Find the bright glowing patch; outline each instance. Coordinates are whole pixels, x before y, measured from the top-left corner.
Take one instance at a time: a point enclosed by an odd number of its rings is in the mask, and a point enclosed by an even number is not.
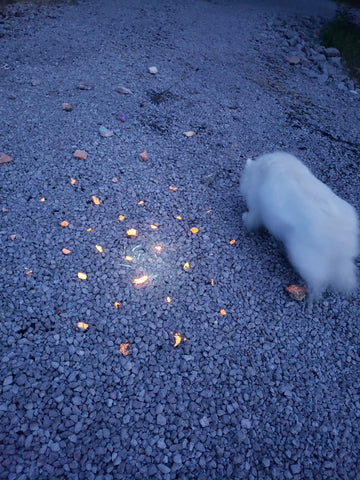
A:
[[[120,352],[124,355],[128,355],[131,351],[131,346],[130,342],[127,341],[127,342],[120,344]]]
[[[166,297],[166,303],[171,303],[172,300],[171,297],[167,296],[169,297]]]
[[[208,214],[212,212],[212,209],[208,210],[205,212]]]
[[[144,200],[140,200],[137,204],[140,206],[144,204],[145,203]]]
[[[127,255],[123,258],[127,261],[133,261],[133,257],[129,255]]]
[[[71,250],[64,248],[63,247],[62,252],[64,255],[67,255],[71,253]]]
[[[136,237],[138,233],[136,229],[135,228],[132,228],[128,229],[126,233],[127,233],[127,236],[132,237]]]
[[[64,220],[65,221],[63,221],[59,224],[64,228],[68,227],[69,226],[69,222],[68,222]]]
[[[155,247],[154,245],[154,249],[157,253],[161,253],[163,249],[162,245],[156,245]]]
[[[103,250],[102,246],[98,245],[95,245],[95,249],[96,248],[98,252],[103,253]]]
[[[197,227],[193,227],[190,229],[191,233],[195,234],[198,233],[199,229]]]
[[[91,226],[90,228],[87,229],[87,232],[91,232],[92,230]]]
[[[213,278],[210,279],[211,286],[214,286],[215,282]]]
[[[158,228],[158,226],[154,224],[150,224],[150,228],[153,230],[159,229]]]
[[[75,185],[76,181],[78,181],[74,178],[71,178],[70,181],[71,185]]]
[[[81,330],[85,331],[90,326],[87,323],[83,322],[78,322],[77,325],[77,327]]]
[[[116,309],[118,309],[120,305],[120,302],[116,302],[118,301],[114,302],[114,305]]]
[[[133,280],[133,284],[136,285],[143,285],[149,280],[149,276],[147,275],[143,275],[143,276],[136,278]]]
[[[225,316],[227,313],[225,309],[221,309],[219,313],[223,316]]]
[[[79,273],[77,275],[79,279],[83,280],[87,280],[87,274],[86,274],[82,272],[77,272]]]
[[[183,265],[183,268],[186,272],[187,268],[188,270],[190,266],[189,262],[187,262]]]
[[[232,245],[236,243],[236,240],[235,239],[231,239],[229,242],[230,245]]]
[[[173,186],[169,186],[169,189],[172,191],[177,191],[178,187]]]
[[[177,221],[178,220],[182,220],[182,217],[180,216],[176,216]]]
[[[92,200],[95,205],[100,205],[100,203],[101,203],[99,198],[95,196],[92,196]]]
[[[44,198],[45,197],[41,198],[41,200],[39,201],[44,202],[47,200]]]
[[[175,343],[174,344],[173,346],[176,347],[183,341],[184,343],[187,339],[188,338],[182,336],[180,332],[174,332],[176,333],[171,332],[170,333],[174,338]]]
[[[125,220],[125,216],[123,215],[119,215],[118,218],[119,221],[124,221]]]

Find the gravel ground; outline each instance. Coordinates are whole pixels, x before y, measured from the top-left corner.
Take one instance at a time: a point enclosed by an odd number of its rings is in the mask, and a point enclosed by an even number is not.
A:
[[[240,221],[245,205],[237,190],[245,158],[278,149],[293,152],[342,197],[359,208],[359,150],[360,92],[348,77],[339,57],[315,43],[323,19],[331,14],[335,3],[324,0],[312,11],[304,0],[291,9],[265,2],[184,0],[178,3],[153,0],[106,0],[100,3],[85,0],[78,3],[36,7],[29,5],[12,6],[1,20],[1,150],[13,160],[0,165],[1,274],[0,478],[9,480],[80,479],[92,480],[175,479],[360,479],[360,359],[359,290],[348,299],[327,291],[320,301],[307,309],[286,295],[283,287],[302,282],[268,233],[247,234]],[[139,230],[137,238],[127,238],[126,231],[131,227]],[[145,285],[134,286],[133,279],[148,275]],[[77,149],[87,151],[87,160],[73,157]],[[125,87],[133,93],[118,93],[118,87]],[[72,111],[65,111],[62,103],[71,103]],[[78,271],[87,274],[87,280],[78,279]],[[138,157],[146,149],[148,160]],[[156,65],[158,74],[148,73]]]

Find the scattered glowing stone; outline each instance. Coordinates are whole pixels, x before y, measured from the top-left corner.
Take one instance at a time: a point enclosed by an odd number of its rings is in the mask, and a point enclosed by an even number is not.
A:
[[[69,222],[68,222],[64,220],[65,221],[63,221],[59,224],[64,228],[68,227],[69,226]]]
[[[63,247],[62,252],[64,255],[67,255],[71,253],[71,250],[64,248]]]
[[[92,196],[92,200],[95,205],[100,205],[100,203],[101,203],[99,198],[95,196]]]
[[[169,189],[172,191],[177,191],[178,187],[173,186],[169,186]]]
[[[120,305],[120,302],[116,302],[118,301],[114,302],[114,305],[116,309],[118,309]]]
[[[83,322],[79,322],[78,321],[77,326],[79,329],[84,331],[88,329],[89,325],[87,323]]]
[[[118,220],[120,221],[124,221],[125,220],[125,216],[121,215],[119,215]]]
[[[143,276],[136,278],[133,280],[133,284],[138,285],[142,285],[146,283],[149,279],[149,276],[147,275],[143,275]]]
[[[148,154],[146,150],[142,150],[144,151],[140,153],[139,156],[141,160],[146,161],[148,160]]]
[[[127,342],[120,344],[120,352],[124,355],[128,355],[131,351],[131,346],[130,342],[127,341]]]
[[[123,258],[127,261],[133,261],[133,257],[128,255]]]
[[[227,314],[226,310],[225,309],[221,309],[219,313],[224,316]]]
[[[154,249],[157,253],[161,253],[162,251],[162,247],[163,249],[162,245],[156,245],[155,247],[154,245]]]
[[[187,269],[189,269],[190,265],[187,261],[183,266],[183,268],[186,272]]]
[[[74,178],[71,178],[70,181],[71,185],[75,185],[76,181],[78,181]]]
[[[118,181],[117,177],[113,177],[112,180],[113,183],[117,183]]]
[[[176,216],[177,221],[178,220],[182,220],[182,217],[180,216]]]
[[[28,275],[33,273],[33,271],[31,270],[27,270],[26,273]]]
[[[210,209],[205,212],[208,214],[212,212],[212,209]]]
[[[91,226],[90,228],[87,229],[87,232],[91,232],[92,230]]]
[[[167,296],[166,298],[166,302],[169,303],[171,303],[172,300],[171,297]]]
[[[191,233],[195,234],[198,233],[199,229],[197,227],[193,227],[190,229]]]
[[[151,223],[150,228],[154,230],[158,229],[158,226],[154,224],[152,224]]]
[[[213,278],[211,278],[210,281],[211,285],[214,286],[215,282]]]
[[[184,135],[189,138],[190,137],[194,136],[196,133],[197,132],[191,131],[186,131],[188,132],[184,132]]]
[[[185,342],[187,339],[186,337],[182,337],[180,332],[174,332],[176,333],[170,332],[171,335],[173,335],[175,342],[173,346],[176,347],[181,343],[181,341]]]
[[[44,197],[40,199],[41,202],[45,202],[46,200]]]
[[[82,150],[76,150],[73,155],[74,155],[74,157],[79,159],[86,160],[88,155],[88,153],[86,151]]]
[[[96,248],[98,252],[103,253],[103,250],[102,246],[98,245],[95,245],[95,249]]]
[[[12,234],[11,236],[10,234],[10,238],[13,242],[16,238],[16,234]]]
[[[145,203],[144,200],[141,200],[137,203],[139,206],[144,204]]]
[[[80,272],[79,271],[77,275],[78,277],[78,278],[82,280],[86,280],[87,278],[87,274]]]
[[[230,245],[232,245],[236,243],[236,240],[235,239],[231,239],[229,242]]]
[[[135,228],[132,228],[128,229],[126,233],[127,233],[127,236],[132,237],[136,237],[138,233],[136,229]]]

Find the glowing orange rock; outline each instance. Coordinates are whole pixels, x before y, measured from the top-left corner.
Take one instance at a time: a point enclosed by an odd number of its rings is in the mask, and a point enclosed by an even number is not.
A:
[[[120,302],[116,302],[118,301],[114,302],[114,305],[116,309],[118,309],[120,305]]]
[[[82,272],[77,272],[79,273],[77,275],[79,279],[83,280],[87,280],[87,274],[86,274]]]
[[[88,329],[89,325],[86,323],[81,321],[77,323],[77,326],[79,329],[84,331]]]
[[[188,270],[190,266],[189,262],[187,262],[183,265],[183,268],[186,272],[187,268]]]
[[[236,243],[236,240],[235,239],[231,239],[229,242],[230,245],[232,245]]]
[[[103,253],[103,250],[102,246],[98,245],[95,245],[95,249],[96,248],[98,252]]]
[[[63,248],[62,251],[63,254],[66,255],[70,254],[71,252],[72,251],[66,248]]]
[[[125,216],[123,215],[119,215],[118,218],[119,221],[124,221],[125,220]]]
[[[221,309],[219,313],[223,316],[225,316],[227,313],[225,309]]]
[[[133,284],[138,285],[142,285],[146,283],[149,279],[149,276],[147,275],[143,275],[143,276],[136,278],[133,280]]]
[[[135,228],[131,228],[126,231],[128,232],[126,232],[128,237],[136,237],[138,233],[136,229]]]
[[[69,226],[69,222],[68,222],[64,220],[65,221],[63,221],[59,224],[64,228],[68,227]]]
[[[190,229],[191,233],[195,234],[199,232],[199,229],[197,227],[193,227]]]
[[[99,198],[95,196],[92,196],[92,200],[95,205],[100,205],[101,203]]]
[[[131,346],[130,342],[127,341],[127,342],[120,344],[120,352],[124,355],[128,355],[131,351]]]
[[[188,338],[182,336],[180,332],[174,332],[176,333],[170,332],[171,335],[173,335],[175,342],[173,346],[176,347],[183,341],[184,343],[187,339]]]
[[[71,185],[75,185],[76,181],[76,179],[75,178],[71,178],[70,181]]]
[[[172,191],[177,191],[178,187],[173,186],[169,186],[169,189]]]

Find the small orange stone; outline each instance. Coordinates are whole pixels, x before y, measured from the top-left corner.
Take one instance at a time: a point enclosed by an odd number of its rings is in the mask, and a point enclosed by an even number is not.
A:
[[[64,220],[65,221],[63,221],[59,224],[64,228],[69,226],[69,222],[68,222]]]
[[[8,163],[12,161],[12,158],[8,155],[2,152],[0,152],[0,164],[3,164]]]
[[[62,252],[64,255],[67,255],[71,253],[71,250],[64,248],[63,247]]]
[[[141,160],[146,161],[148,160],[148,154],[146,150],[142,150],[144,151],[140,153],[139,156]]]
[[[79,159],[86,160],[88,155],[89,154],[85,151],[83,150],[79,150],[79,149],[74,152],[74,157]]]

